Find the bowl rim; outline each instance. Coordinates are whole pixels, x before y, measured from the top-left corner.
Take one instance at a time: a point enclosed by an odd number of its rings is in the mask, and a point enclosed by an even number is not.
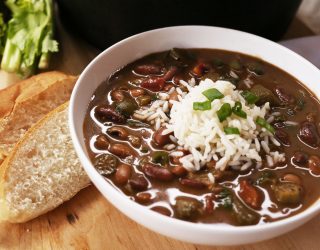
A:
[[[310,218],[317,213],[320,212],[320,197],[311,205],[304,210],[295,215],[269,223],[243,226],[235,226],[227,224],[214,224],[198,223],[180,220],[175,218],[165,216],[151,210],[133,201],[120,192],[103,178],[95,169],[89,158],[81,146],[80,138],[77,137],[74,113],[76,96],[85,76],[92,67],[102,58],[108,55],[109,51],[122,46],[128,42],[146,34],[150,34],[159,32],[170,29],[172,30],[177,29],[207,28],[236,33],[250,37],[257,40],[263,41],[282,50],[286,53],[290,54],[303,63],[312,70],[320,73],[319,69],[300,55],[277,43],[262,37],[242,31],[232,29],[213,26],[197,25],[184,25],[180,26],[174,26],[155,29],[136,34],[122,40],[116,43],[99,53],[86,67],[79,76],[71,96],[68,115],[69,117],[69,128],[73,144],[76,152],[85,170],[93,183],[108,201],[119,210],[132,220],[131,216],[127,215],[124,211],[115,204],[116,202],[105,196],[103,192],[100,190],[101,186],[107,187],[110,191],[112,189],[119,200],[127,203],[132,209],[141,211],[141,213],[145,213],[153,217],[159,217],[166,225],[175,224],[191,230],[206,231],[212,231],[217,230],[222,232],[241,233],[248,233],[273,229],[290,224],[294,221]],[[303,83],[302,83],[307,89],[311,89]],[[320,96],[315,95],[319,101]]]

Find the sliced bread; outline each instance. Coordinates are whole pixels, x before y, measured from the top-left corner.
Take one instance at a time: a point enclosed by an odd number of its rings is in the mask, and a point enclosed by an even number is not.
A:
[[[40,74],[20,82],[0,91],[0,162],[5,158],[18,140],[22,137],[29,128],[40,119],[55,108],[69,100],[73,88],[76,81],[76,77],[67,75],[63,73],[55,71]]]
[[[32,219],[53,209],[65,201],[70,199],[80,190],[90,184],[89,180],[78,159],[74,150],[68,128],[68,102],[51,112],[29,129],[19,142],[16,145],[0,167],[0,221],[5,221],[15,223],[21,223]]]

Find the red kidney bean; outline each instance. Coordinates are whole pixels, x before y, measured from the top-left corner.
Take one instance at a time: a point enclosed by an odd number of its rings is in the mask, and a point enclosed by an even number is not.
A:
[[[295,98],[289,94],[285,92],[285,90],[281,87],[279,86],[275,88],[276,95],[277,95],[281,102],[283,102],[285,104],[291,104],[295,103]]]
[[[156,144],[156,145],[161,147],[162,146],[167,145],[165,144],[171,143],[170,136],[171,135],[173,135],[173,133],[168,134],[164,135],[161,133],[167,128],[165,127],[161,127],[161,128],[154,132],[153,136],[153,140]]]
[[[289,174],[285,174],[283,177],[283,180],[287,182],[291,182],[296,184],[301,185],[301,181],[300,177],[299,177],[296,175],[288,173]]]
[[[150,193],[138,193],[135,197],[135,201],[136,201],[140,203],[147,203],[151,201],[152,197]]]
[[[188,172],[183,166],[179,165],[175,166],[171,169],[171,171],[175,176],[176,176],[180,177],[185,176]]]
[[[113,135],[111,136],[115,136],[120,139],[124,139],[123,140],[127,138],[128,136],[128,132],[124,128],[116,126],[114,126],[112,127],[107,130],[108,134]]]
[[[208,169],[214,169],[216,165],[216,161],[214,160],[210,160],[212,161],[209,161],[206,165]]]
[[[174,91],[170,94],[169,95],[169,101],[176,101],[180,100],[178,98],[178,93],[175,91]],[[169,102],[169,107],[171,108],[173,105],[171,102]]]
[[[200,63],[198,64],[193,68],[192,72],[195,76],[200,77],[204,75],[206,73],[207,73],[210,68],[210,66],[204,63]]]
[[[170,160],[172,164],[182,164],[180,162],[180,158],[182,157],[178,156],[180,157],[176,156],[173,156],[175,157],[171,157]]]
[[[132,189],[139,191],[143,191],[147,189],[148,187],[148,182],[145,177],[141,175],[138,175],[128,181],[130,186],[132,187]]]
[[[172,173],[167,169],[163,167],[158,166],[150,163],[145,163],[142,168],[143,172],[148,176],[153,178],[157,180],[164,181],[169,181],[173,179],[174,177]]]
[[[230,170],[226,170],[222,171],[218,170],[215,170],[213,173],[213,175],[216,181],[220,181],[228,179],[233,177],[235,173],[234,171]]]
[[[317,147],[319,144],[319,137],[316,126],[312,123],[305,121],[307,122],[302,123],[301,127],[300,128],[298,136],[302,141],[312,147]]]
[[[289,136],[284,130],[280,129],[276,129],[275,134],[275,136],[281,143],[282,144],[286,146],[290,146],[291,144],[289,137]]]
[[[180,183],[184,186],[191,187],[189,188],[202,189],[207,188],[207,185],[204,183],[200,181],[195,179],[184,178],[180,180]]]
[[[318,156],[312,155],[311,157],[310,155],[308,162],[308,166],[312,173],[318,175],[320,175],[320,158]]]
[[[128,156],[133,156],[135,155],[135,151],[131,148],[128,145],[115,143],[116,144],[111,144],[109,151],[113,154],[118,156],[119,157],[124,158]]]
[[[239,195],[241,198],[246,204],[254,209],[260,209],[263,201],[263,199],[258,191],[258,189],[252,185],[246,180],[242,180],[239,184],[240,184],[240,188]]]
[[[127,183],[131,175],[132,169],[132,167],[126,164],[120,164],[117,169],[117,170],[115,174],[115,180],[117,183],[118,184],[123,185]]]
[[[172,80],[173,83],[177,85],[179,85],[181,80],[183,80],[183,77],[179,75],[175,75]]]
[[[178,68],[174,66],[171,66],[168,71],[167,71],[163,77],[165,80],[171,80],[174,76],[178,70]]]
[[[162,73],[162,67],[161,67],[157,65],[151,64],[147,64],[145,65],[140,65],[135,67],[134,70],[137,74],[146,75],[154,74],[158,74]]]
[[[181,164],[180,162],[180,158],[181,158],[186,155],[191,153],[187,150],[183,150],[184,149],[180,150],[176,150],[183,153],[181,156],[170,156],[170,160],[172,164],[176,165],[180,165]]]
[[[98,119],[102,121],[102,122],[109,121],[117,123],[124,123],[126,120],[126,118],[122,115],[112,108],[107,106],[101,105],[102,106],[98,106],[95,110],[95,113]]]
[[[174,85],[170,83],[168,83],[164,86],[163,91],[168,92],[173,86],[174,88]]]
[[[171,212],[168,208],[161,206],[154,206],[156,207],[152,207],[151,210],[152,210],[166,216],[171,216]]]
[[[124,95],[122,91],[120,90],[113,90],[111,93],[112,100],[118,102],[123,101],[124,99]]]
[[[212,195],[206,195],[205,198],[205,205],[204,209],[207,214],[212,214],[214,209],[213,199]]]
[[[97,149],[104,150],[108,149],[109,145],[110,144],[108,139],[106,135],[102,134],[98,135],[94,144]]]
[[[308,162],[308,158],[307,154],[303,153],[303,152],[302,152],[299,151],[295,152],[292,159],[295,164],[299,165],[303,165],[307,163]]]
[[[140,107],[141,106],[145,106],[151,103],[152,99],[152,97],[148,95],[141,95],[143,96],[139,96],[136,100]]]
[[[215,196],[219,194],[223,191],[224,188],[220,186],[213,186],[212,188],[212,192],[214,196],[213,198],[217,197]]]
[[[138,97],[145,94],[146,91],[143,89],[137,88],[133,88],[135,89],[131,89],[130,92],[131,96],[134,97]]]
[[[153,78],[148,78],[142,81],[141,85],[140,86],[154,92],[156,92],[160,91],[164,88],[165,84],[165,79],[162,77],[151,77]]]

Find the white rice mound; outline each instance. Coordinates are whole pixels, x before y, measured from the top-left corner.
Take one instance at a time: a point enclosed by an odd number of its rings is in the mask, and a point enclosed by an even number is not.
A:
[[[216,161],[216,169],[225,170],[229,165],[232,169],[244,171],[253,166],[259,167],[262,166],[261,150],[265,152],[265,159],[269,167],[273,167],[277,163],[285,161],[285,155],[276,151],[270,151],[269,143],[279,146],[281,145],[272,134],[264,128],[256,125],[255,120],[259,117],[265,118],[270,109],[269,103],[265,103],[261,108],[255,105],[247,105],[244,99],[232,83],[221,80],[214,82],[210,79],[205,79],[195,86],[195,81],[192,77],[188,82],[181,80],[180,84],[187,88],[188,92],[184,92],[180,87],[174,87],[167,93],[159,93],[159,99],[155,101],[148,107],[142,107],[134,113],[133,118],[150,123],[157,131],[160,127],[167,126],[162,134],[168,134],[173,132],[174,136],[170,136],[172,143],[165,145],[164,148],[168,150],[179,149],[189,150],[190,154],[183,156],[182,151],[172,151],[170,155],[179,157],[183,167],[190,171],[196,171],[212,160]],[[246,119],[237,116],[233,114],[221,123],[216,113],[224,103],[229,103],[232,108],[237,100],[242,104],[242,109],[247,115]],[[225,96],[221,99],[216,99],[211,104],[211,110],[201,111],[197,111],[193,110],[193,103],[207,101],[207,99],[201,92],[211,88],[216,88]],[[224,131],[224,127],[235,127],[240,131],[240,135],[227,135]],[[169,100],[169,94],[175,91],[177,92],[179,101]],[[268,117],[268,122],[273,121],[275,114]],[[169,103],[173,105],[170,111],[169,107]]]
[[[214,82],[210,79],[205,79],[196,86],[187,86],[189,93],[185,94],[179,101],[174,101],[170,113],[170,119],[165,133],[173,132],[178,145],[192,153],[183,157],[179,160],[185,168],[190,171],[197,171],[208,162],[212,160],[216,160],[216,169],[224,170],[227,166],[231,166],[233,169],[246,170],[255,163],[259,166],[262,160],[259,152],[262,148],[267,154],[266,160],[270,166],[285,160],[285,156],[277,151],[271,153],[268,144],[270,142],[277,142],[271,133],[256,125],[255,121],[258,116],[264,118],[270,108],[269,103],[265,103],[261,108],[255,105],[247,105],[244,99],[232,83],[221,80]],[[228,103],[233,107],[238,100],[242,105],[242,109],[247,115],[246,119],[237,116],[233,114],[224,121],[220,123],[217,112],[224,103]],[[211,110],[193,110],[193,103],[207,101],[207,99],[201,92],[211,88],[216,88],[225,96],[221,99],[216,99],[211,104]],[[234,127],[239,129],[240,135],[233,134],[229,135],[225,134],[224,127]],[[182,85],[188,85],[183,80]]]

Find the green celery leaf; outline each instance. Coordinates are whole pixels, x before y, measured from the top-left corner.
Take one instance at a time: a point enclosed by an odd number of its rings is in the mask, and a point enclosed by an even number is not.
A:
[[[11,72],[19,73],[26,77],[39,67],[44,67],[48,66],[49,52],[58,52],[58,44],[53,38],[52,0],[7,0],[6,4],[12,13],[12,18],[8,24],[7,41],[4,53],[1,64],[2,69]]]

